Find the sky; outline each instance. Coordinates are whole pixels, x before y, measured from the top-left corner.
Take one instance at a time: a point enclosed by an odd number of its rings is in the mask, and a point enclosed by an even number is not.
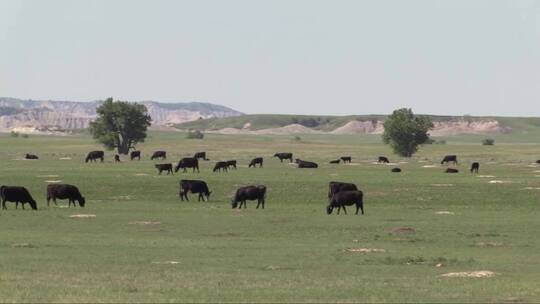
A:
[[[0,96],[30,99],[91,101],[108,98],[134,101],[151,100],[169,102],[197,101],[221,104],[246,113],[276,113],[332,115],[357,114],[386,114],[400,107],[412,108],[415,113],[449,115],[483,115],[540,116],[540,1],[520,0],[450,0],[446,1],[428,0],[371,0],[212,0],[47,0],[0,0]]]

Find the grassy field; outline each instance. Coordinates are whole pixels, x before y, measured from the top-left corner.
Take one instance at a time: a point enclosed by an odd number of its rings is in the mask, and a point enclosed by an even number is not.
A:
[[[142,161],[113,163],[110,151],[104,164],[84,164],[86,151],[101,148],[87,136],[13,138],[6,135],[0,136],[0,184],[26,186],[38,202],[39,210],[16,210],[13,203],[0,212],[0,302],[393,302],[540,302],[540,219],[540,168],[531,164],[540,157],[540,144],[531,137],[503,135],[497,137],[496,146],[480,146],[478,136],[447,137],[448,144],[424,146],[412,159],[400,159],[392,155],[377,136],[343,136],[307,135],[297,142],[290,136],[241,136],[207,135],[204,140],[187,140],[182,132],[152,133],[146,144],[139,145],[144,155]],[[327,184],[332,180],[355,182],[365,193],[365,216],[355,216],[351,207],[348,215],[325,215]],[[172,162],[198,151],[206,151],[211,161],[202,163],[201,172],[158,176],[149,157],[150,151],[166,149]],[[47,208],[45,196],[47,181],[60,181],[78,186],[87,198],[86,208],[66,208],[67,201]],[[253,202],[244,210],[231,210],[230,199],[236,187],[253,183],[268,185],[266,210],[256,210]],[[182,178],[205,179],[213,192],[209,203],[199,203],[193,194],[190,202],[179,202],[178,181]],[[320,162],[321,169],[301,170],[269,156],[278,151],[291,151],[299,158]],[[461,174],[446,175],[438,163],[443,154],[459,155]],[[216,159],[238,159],[240,167],[228,173],[212,173],[210,169]],[[490,270],[496,275],[489,278],[452,278],[440,276],[444,273]],[[405,171],[401,174],[391,174],[390,166],[373,164],[378,155],[387,155]],[[264,169],[247,169],[247,162],[256,155],[265,157]],[[331,166],[327,162],[342,155],[352,155],[354,164]],[[471,161],[481,161],[480,177],[466,172]],[[42,157],[36,161],[20,160],[27,151]],[[95,214],[94,219],[72,219],[73,214]],[[360,248],[384,250],[370,253],[350,252]]]

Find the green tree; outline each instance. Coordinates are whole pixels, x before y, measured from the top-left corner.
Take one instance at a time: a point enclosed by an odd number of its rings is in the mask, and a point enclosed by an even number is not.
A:
[[[429,137],[428,131],[433,128],[433,124],[429,117],[423,116],[415,116],[411,109],[403,108],[394,111],[386,120],[384,124],[383,142],[390,145],[396,154],[406,157],[410,157],[418,150],[418,146],[428,141]]]
[[[90,123],[90,132],[97,141],[102,143],[107,148],[112,150],[116,148],[119,154],[127,154],[130,149],[134,149],[136,144],[145,141],[147,128],[151,125],[151,117],[147,114],[147,109],[144,105],[119,101],[114,102],[112,98],[108,98],[104,103],[97,108],[98,119]]]

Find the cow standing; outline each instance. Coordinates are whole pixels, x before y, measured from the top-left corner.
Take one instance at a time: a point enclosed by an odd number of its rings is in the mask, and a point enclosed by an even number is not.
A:
[[[479,169],[480,165],[479,162],[473,162],[471,166],[470,172],[473,173],[479,173]]]
[[[358,190],[357,186],[353,183],[349,183],[330,181],[329,186],[328,199],[330,200],[333,196],[335,194],[342,191],[354,191]],[[337,213],[339,214],[342,207],[339,207]]]
[[[263,210],[265,206],[266,191],[266,187],[262,185],[256,186],[250,185],[252,186],[247,186],[239,188],[236,192],[232,200],[232,205],[231,203],[233,209],[238,207],[240,210],[244,205],[244,208],[247,208],[246,200],[258,200],[257,209],[261,206]]]
[[[26,188],[17,186],[0,186],[0,197],[2,205],[2,209],[6,209],[6,202],[16,202],[16,209],[18,208],[18,204],[21,203],[22,205],[22,209],[24,209],[24,204],[28,202],[33,210],[37,210],[37,204],[30,194]]]
[[[229,168],[230,170],[230,168],[234,168],[236,171],[237,167],[237,161],[235,160],[228,160],[230,161],[226,161],[228,169]]]
[[[228,172],[228,165],[226,161],[219,161],[218,163],[217,161],[213,169],[213,172],[217,172],[217,171],[221,172],[221,170]]]
[[[360,209],[363,215],[364,214],[363,201],[363,192],[357,190],[355,191],[341,191],[333,195],[326,209],[327,214],[331,214],[334,208],[343,208],[345,214],[347,214],[345,206],[356,205],[356,211],[355,213],[357,216]]]
[[[384,163],[386,164],[390,163],[389,159],[387,157],[383,156],[379,156],[378,159],[378,163]]]
[[[339,158],[344,162],[342,163],[351,163],[352,161],[352,157],[350,156],[343,156]]]
[[[120,157],[118,154],[115,154],[114,159],[115,162],[121,162]]]
[[[161,175],[163,171],[167,171],[167,175],[172,174],[174,175],[173,172],[172,164],[170,163],[166,163],[168,164],[155,164],[156,169],[160,172],[157,174]]]
[[[57,204],[56,199],[68,199],[68,206],[69,208],[73,202],[74,207],[76,206],[75,201],[77,201],[80,207],[85,207],[85,198],[81,194],[78,188],[75,186],[67,184],[51,184],[47,186],[47,207],[49,205],[51,198],[56,206]]]
[[[274,157],[278,157],[279,158],[282,163],[284,159],[286,159],[290,160],[291,164],[293,161],[293,154],[291,153],[278,153],[274,154]]]
[[[252,159],[250,163],[249,164],[248,168],[251,168],[253,165],[254,169],[258,163],[260,168],[264,167],[263,166],[263,159],[262,157],[258,157],[253,159]]]
[[[458,164],[457,157],[456,155],[446,155],[441,162],[441,165],[447,163],[445,164],[454,163],[452,164],[456,165]]]
[[[184,197],[189,202],[188,192],[195,193],[199,194],[198,201],[205,201],[204,197],[205,195],[208,202],[211,193],[205,181],[200,180],[184,180],[184,179],[180,181],[180,190],[179,195],[182,201],[184,201]]]
[[[192,168],[194,173],[196,169],[200,174],[199,165],[199,163],[197,158],[187,157],[186,158],[182,158],[178,163],[175,168],[175,172],[178,172],[179,169],[183,169],[183,172],[187,172],[187,168]]]
[[[86,158],[85,161],[87,164],[89,161],[93,162],[97,162],[97,161],[99,158],[102,163],[104,160],[104,151],[92,151],[88,153]]]
[[[194,156],[193,157],[193,158],[202,159],[206,161],[210,160],[206,158],[206,152],[196,152]]]
[[[135,150],[137,151],[132,151],[130,154],[130,160],[134,160],[136,157],[138,161],[139,160],[141,159],[141,151]]]
[[[151,160],[158,159],[165,160],[166,158],[166,151],[156,151],[152,154],[151,159]]]

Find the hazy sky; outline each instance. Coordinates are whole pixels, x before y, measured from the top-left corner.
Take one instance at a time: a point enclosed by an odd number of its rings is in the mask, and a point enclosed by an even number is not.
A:
[[[282,0],[216,0],[126,1],[102,0],[32,1],[0,0],[0,96],[24,98],[91,101],[111,96],[124,100],[205,101],[225,105],[247,113],[352,114],[387,113],[398,107],[412,107],[416,113],[458,114],[540,115],[540,1],[455,0],[441,1]]]

